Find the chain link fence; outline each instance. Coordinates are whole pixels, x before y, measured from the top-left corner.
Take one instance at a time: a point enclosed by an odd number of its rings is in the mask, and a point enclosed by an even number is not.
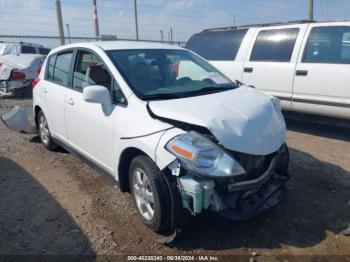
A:
[[[60,46],[61,39],[59,37],[51,36],[32,36],[28,35],[24,36],[12,35],[0,35],[0,116],[8,112],[15,106],[21,106],[28,114],[28,116],[32,117],[32,83],[39,73],[46,56],[51,49]],[[71,43],[99,41],[106,41],[116,39],[116,37],[106,36],[99,39],[92,37],[65,37],[65,43]],[[186,42],[169,42],[165,41],[162,43],[166,43],[181,46],[185,46]],[[139,41],[156,42],[160,43],[162,41],[146,40],[141,40]],[[117,39],[120,40],[137,41],[133,39]]]

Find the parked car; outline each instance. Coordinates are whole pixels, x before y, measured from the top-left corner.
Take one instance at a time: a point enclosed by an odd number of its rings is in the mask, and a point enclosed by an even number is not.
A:
[[[287,170],[289,158],[288,149],[285,143],[286,129],[278,99],[246,86],[240,86],[231,81],[209,63],[192,52],[182,48],[169,45],[139,42],[110,41],[105,42],[73,44],[53,49],[47,58],[38,79],[34,82],[33,97],[34,115],[43,145],[51,151],[58,145],[79,156],[92,166],[118,184],[123,192],[130,191],[134,199],[138,214],[144,224],[156,232],[169,232],[181,226],[188,214],[196,215],[209,209],[223,216],[234,220],[247,218],[265,210],[278,203],[284,185],[288,178]],[[8,127],[21,130],[20,122],[25,129],[24,111],[17,109],[1,117]]]
[[[209,29],[192,36],[188,42],[186,47],[200,55],[208,60],[232,80],[238,80],[257,88],[280,99],[284,110],[315,114],[345,119],[350,119],[350,90],[348,84],[350,80],[350,22],[319,22],[299,21],[301,22],[280,23]]]
[[[37,54],[46,55],[52,50],[43,46],[44,45],[30,43],[22,42],[17,43],[3,42],[0,41],[0,56],[10,54]]]
[[[11,93],[11,92],[20,88],[25,88],[30,87],[33,79],[37,78],[44,60],[50,49],[46,48],[41,45],[32,44],[26,43],[0,43],[0,91],[7,93]]]

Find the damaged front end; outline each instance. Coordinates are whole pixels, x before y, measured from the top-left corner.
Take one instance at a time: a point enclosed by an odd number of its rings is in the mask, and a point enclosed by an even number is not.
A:
[[[287,145],[283,144],[278,151],[272,153],[264,156],[251,155],[221,148],[195,132],[189,132],[193,138],[192,141],[184,135],[185,139],[176,139],[177,143],[170,141],[166,147],[171,152],[177,156],[176,160],[168,166],[171,173],[177,177],[177,185],[182,201],[182,206],[190,211],[193,216],[207,210],[211,210],[228,219],[235,220],[246,219],[256,215],[261,212],[270,208],[279,202],[284,184],[288,179],[288,175],[287,171],[289,159]],[[193,149],[190,145],[194,145]]]

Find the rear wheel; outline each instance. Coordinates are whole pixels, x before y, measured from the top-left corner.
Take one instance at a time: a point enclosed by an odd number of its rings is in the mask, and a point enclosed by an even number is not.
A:
[[[155,232],[164,232],[168,231],[172,228],[171,217],[171,206],[172,206],[169,188],[163,174],[161,172],[151,159],[146,156],[137,156],[132,161],[129,172],[129,184],[131,193],[134,199],[134,201],[139,217],[144,224]]]
[[[42,111],[39,111],[37,118],[39,130],[40,139],[42,143],[47,149],[52,150],[58,147],[57,146],[54,142],[53,142],[49,128],[46,118]]]

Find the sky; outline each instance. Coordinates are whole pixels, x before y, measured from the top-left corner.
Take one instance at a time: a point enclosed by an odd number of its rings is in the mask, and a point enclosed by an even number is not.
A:
[[[192,34],[207,28],[258,23],[276,22],[307,19],[307,10],[308,0],[205,0],[137,0],[139,28],[139,38],[147,40],[161,40],[161,29],[164,36],[164,40],[168,40],[170,28],[173,28],[173,41],[187,41]],[[58,36],[58,30],[55,6],[55,0],[0,0],[0,35],[31,35]],[[134,0],[96,0],[101,34],[108,35],[115,35],[119,38],[135,38]],[[70,36],[94,36],[92,0],[61,0],[64,28],[67,36],[67,28],[65,24],[69,24]],[[314,19],[319,21],[330,20],[339,20],[350,19],[350,0],[314,0]],[[1,36],[0,40],[6,40]],[[51,41],[50,45],[54,45]]]

